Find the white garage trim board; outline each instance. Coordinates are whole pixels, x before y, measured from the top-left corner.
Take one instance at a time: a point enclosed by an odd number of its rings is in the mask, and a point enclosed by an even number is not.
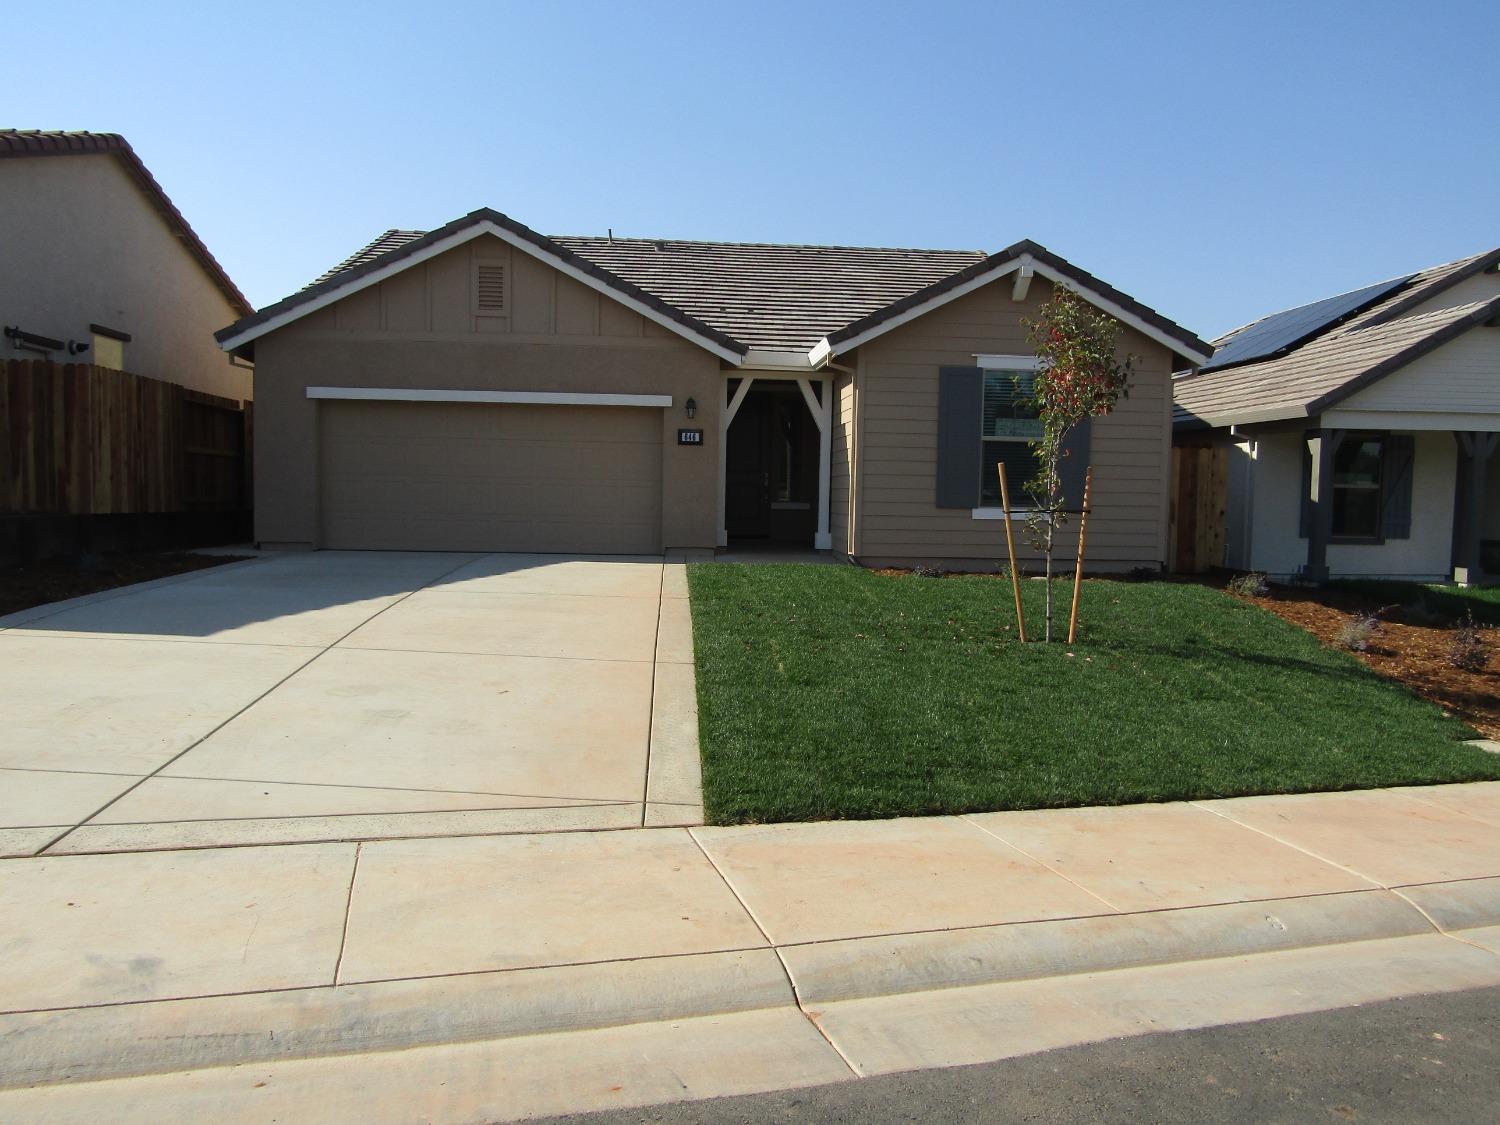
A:
[[[453,390],[412,388],[369,388],[308,386],[306,390],[306,398],[323,400],[386,401],[553,405],[609,406],[665,408],[674,405],[671,395],[603,393]]]

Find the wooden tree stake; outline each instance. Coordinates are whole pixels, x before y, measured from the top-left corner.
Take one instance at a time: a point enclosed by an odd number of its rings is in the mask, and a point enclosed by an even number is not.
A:
[[[997,464],[1002,502],[1002,507],[1017,620],[1019,640],[1023,643],[1027,641],[1013,532],[1011,525],[1006,468],[1003,462]]]
[[[1086,469],[1085,483],[1079,527],[1079,539],[1067,644],[1075,644],[1081,587],[1081,581],[1084,565],[1087,523],[1090,507],[1092,467]]]

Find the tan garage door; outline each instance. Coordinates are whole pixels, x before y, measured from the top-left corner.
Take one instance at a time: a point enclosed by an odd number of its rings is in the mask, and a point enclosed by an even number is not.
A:
[[[328,402],[320,403],[322,545],[333,548],[372,549],[646,553],[660,550],[661,456],[661,412],[651,408],[452,403]]]

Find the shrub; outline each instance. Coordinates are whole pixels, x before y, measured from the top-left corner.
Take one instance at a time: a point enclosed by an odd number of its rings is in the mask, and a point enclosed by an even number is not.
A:
[[[1488,646],[1470,610],[1464,622],[1455,628],[1450,643],[1448,661],[1453,667],[1470,672],[1481,672],[1488,662]]]
[[[1230,593],[1244,597],[1262,597],[1268,595],[1270,590],[1266,575],[1258,572],[1251,572],[1235,576],[1226,585]]]
[[[926,566],[919,565],[912,568],[911,572],[911,576],[921,578],[937,578],[942,577],[944,572],[940,569]]]
[[[1379,628],[1379,619],[1374,612],[1355,612],[1343,625],[1339,634],[1339,641],[1342,646],[1352,651],[1361,652],[1367,651],[1371,641]]]

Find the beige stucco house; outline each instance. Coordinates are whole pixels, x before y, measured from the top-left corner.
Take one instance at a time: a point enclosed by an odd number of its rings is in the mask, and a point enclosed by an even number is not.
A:
[[[228,320],[249,314],[252,308],[128,144],[117,134],[0,129],[0,240],[5,262],[0,272],[0,357],[91,364],[122,370],[236,400],[252,398],[252,372],[244,361],[229,362],[213,343],[212,332]]]
[[[1223,444],[1229,452],[1226,565],[1285,578],[1391,577],[1432,581],[1473,581],[1500,573],[1500,309],[1500,248],[1262,318],[1217,341],[1211,362],[1174,380],[1178,442]]]
[[[996,253],[543,236],[488,208],[429,232],[391,230],[307,288],[218,332],[222,348],[257,365],[256,537],[266,545],[339,548],[644,552],[755,540],[822,548],[872,564],[921,561],[957,568],[992,569],[1004,551],[994,482],[998,460],[1025,477],[1031,428],[1013,390],[1034,364],[1022,323],[1056,285],[1067,285],[1123,323],[1122,347],[1135,356],[1135,383],[1116,413],[1089,426],[1068,463],[1096,471],[1090,555],[1101,568],[1159,567],[1165,558],[1171,422],[1170,372],[1208,359],[1209,345],[1162,316],[1030,241]]]

